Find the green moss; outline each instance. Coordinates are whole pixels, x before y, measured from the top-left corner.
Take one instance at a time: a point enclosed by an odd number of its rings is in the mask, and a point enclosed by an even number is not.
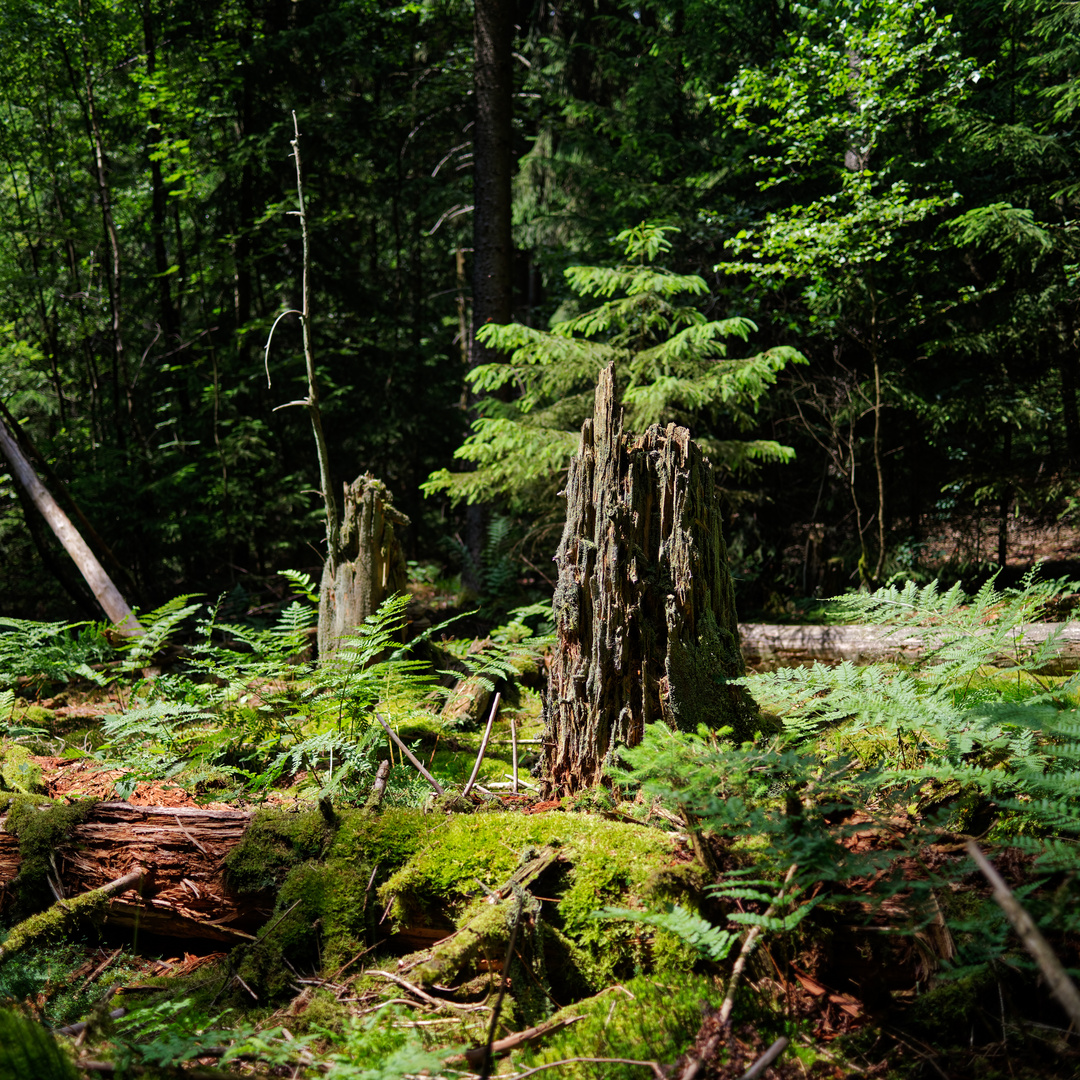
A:
[[[996,1004],[998,990],[993,974],[989,969],[984,969],[966,977],[940,982],[932,989],[919,997],[911,1007],[907,1018],[914,1029],[927,1036],[950,1043],[965,1039],[970,1031],[972,1017],[979,1015],[983,1002],[979,999],[988,994]]]
[[[0,744],[0,790],[31,794],[39,794],[44,792],[40,767],[30,761],[31,754],[27,748],[18,744],[5,741]]]
[[[585,1018],[550,1037],[537,1049],[523,1051],[519,1065],[534,1066],[575,1057],[619,1057],[637,1060],[671,1062],[687,1049],[699,1030],[704,1009],[719,1006],[723,996],[722,989],[711,979],[701,976],[691,976],[672,979],[644,975],[631,979],[598,995],[562,1010],[557,1017],[581,1016]],[[562,1066],[557,1072],[562,1080],[639,1080],[643,1074],[640,1068],[598,1064],[573,1063]]]
[[[470,902],[482,892],[478,883],[491,890],[502,886],[513,873],[525,848],[551,846],[563,849],[562,865],[550,871],[563,879],[544,888],[542,895],[557,896],[557,903],[543,902],[542,921],[565,934],[585,960],[585,979],[594,988],[616,976],[630,976],[636,964],[648,961],[641,944],[651,939],[651,932],[590,918],[593,912],[604,905],[655,902],[684,895],[694,884],[694,877],[666,873],[671,861],[670,840],[655,830],[587,815],[561,814],[527,815],[499,812],[445,819],[432,830],[424,847],[380,887],[381,903],[392,901],[398,921],[439,922],[449,914],[459,920],[468,913]]]
[[[17,924],[6,937],[0,947],[0,962],[34,943],[56,940],[69,931],[72,924],[82,918],[95,918],[103,912],[109,901],[108,895],[100,890],[93,890],[76,897],[55,903],[44,911],[35,914]]]
[[[53,897],[48,885],[48,875],[53,872],[57,854],[69,843],[71,831],[86,818],[97,800],[86,800],[70,804],[53,802],[35,795],[19,794],[11,798],[7,808],[6,831],[18,836],[20,855],[19,886],[13,915],[21,917],[50,903]]]
[[[332,829],[322,813],[317,810],[298,813],[266,810],[257,813],[239,844],[230,851],[225,861],[226,880],[230,888],[239,894],[263,892],[277,888],[293,868],[302,862],[318,858],[328,846],[332,835]]]

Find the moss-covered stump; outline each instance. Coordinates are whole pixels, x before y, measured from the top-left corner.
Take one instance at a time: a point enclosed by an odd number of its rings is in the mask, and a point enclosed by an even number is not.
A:
[[[0,740],[0,791],[28,794],[42,794],[45,790],[42,780],[41,768],[31,760],[31,752],[26,747],[7,740]]]

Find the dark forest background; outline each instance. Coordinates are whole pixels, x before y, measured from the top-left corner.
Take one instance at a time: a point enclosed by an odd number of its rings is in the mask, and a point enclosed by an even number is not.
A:
[[[670,227],[652,265],[704,279],[708,291],[688,301],[710,320],[752,319],[748,340],[729,346],[732,359],[786,346],[804,356],[736,401],[716,395],[670,413],[717,446],[740,610],[791,615],[795,599],[903,577],[975,575],[1009,558],[1017,524],[1070,531],[1076,510],[1080,439],[1077,396],[1080,16],[1076,7],[1041,0],[800,4],[754,0],[577,1],[389,4],[373,0],[4,0],[0,19],[0,400],[47,485],[97,529],[94,545],[130,601],[148,608],[180,592],[231,593],[238,607],[257,608],[285,590],[280,569],[317,567],[324,530],[315,451],[305,409],[275,409],[307,392],[298,319],[282,318],[264,371],[264,343],[277,315],[300,304],[302,259],[290,141],[297,112],[310,223],[314,347],[335,484],[372,471],[413,523],[404,536],[410,559],[460,570],[467,558],[509,561],[540,594],[557,539],[557,508],[488,490],[473,511],[446,486],[425,498],[420,484],[448,467],[480,409],[465,374],[491,351],[474,348],[473,278],[480,167],[512,174],[513,255],[506,284],[515,321],[542,330],[589,307],[563,271],[572,266],[616,267],[626,256],[615,236],[644,222]],[[0,603],[8,616],[99,615],[76,571],[7,474],[0,474]],[[484,4],[511,20],[512,138],[501,164],[475,158],[474,19]],[[789,461],[734,452],[739,439],[776,443],[795,451]],[[528,386],[510,379],[495,396],[506,407]]]

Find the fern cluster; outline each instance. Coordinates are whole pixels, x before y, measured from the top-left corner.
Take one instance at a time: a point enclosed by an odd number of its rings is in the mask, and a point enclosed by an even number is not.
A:
[[[1062,634],[1029,636],[1029,628],[1063,587],[1032,574],[1017,589],[998,589],[992,580],[971,598],[933,584],[858,594],[834,601],[842,612],[904,637],[918,637],[924,646],[915,665],[817,665],[748,676],[744,681],[779,730],[734,747],[721,734],[672,732],[661,724],[649,725],[641,746],[622,752],[623,765],[611,771],[616,782],[677,807],[693,825],[724,839],[752,863],[744,872],[757,880],[739,882],[725,876],[716,888],[717,896],[755,903],[756,913],[727,912],[728,924],[757,924],[766,933],[790,932],[823,899],[834,906],[853,898],[861,908],[865,893],[851,898],[846,882],[873,878],[879,903],[903,891],[910,910],[919,910],[920,899],[968,871],[963,859],[917,880],[898,872],[899,859],[915,854],[942,831],[965,832],[976,815],[985,841],[1033,856],[1034,875],[1019,893],[1036,919],[1051,933],[1080,929],[1066,886],[1080,872],[1080,677],[1045,674],[1061,669]],[[992,903],[952,919],[960,949],[953,972],[962,973],[995,960],[1010,948],[1007,924]],[[891,849],[856,853],[844,838],[859,827],[865,828],[866,810],[883,820],[900,814],[910,823]],[[655,926],[664,926],[706,956],[711,938],[694,921],[672,912],[617,913]],[[787,907],[767,914],[783,892]],[[862,826],[844,824],[859,809]]]

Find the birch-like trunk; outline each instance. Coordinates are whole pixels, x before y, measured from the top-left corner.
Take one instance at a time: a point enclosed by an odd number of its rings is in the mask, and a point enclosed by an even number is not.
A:
[[[128,635],[141,635],[144,631],[131,609],[81,535],[39,479],[2,419],[0,419],[0,449],[16,482],[22,487],[73,560],[109,619]]]

